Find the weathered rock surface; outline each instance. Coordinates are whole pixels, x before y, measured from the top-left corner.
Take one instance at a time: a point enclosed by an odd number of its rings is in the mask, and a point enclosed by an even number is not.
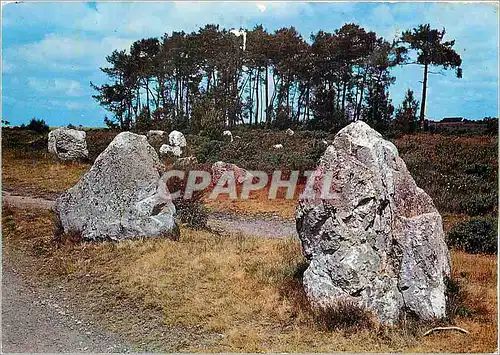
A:
[[[159,151],[160,155],[167,155],[172,154],[177,157],[181,156],[182,154],[182,148],[179,146],[173,146],[165,144],[164,144],[160,147]]]
[[[302,197],[296,210],[296,226],[304,254],[310,263],[302,279],[307,296],[314,305],[322,307],[335,304],[340,298],[353,301],[373,311],[381,323],[393,324],[410,312],[424,319],[439,318],[445,316],[445,279],[450,273],[450,258],[448,249],[445,243],[441,217],[429,196],[417,186],[393,144],[383,139],[381,135],[363,122],[358,121],[342,129],[322,157],[315,173],[317,180],[311,194]],[[320,191],[324,181],[332,193],[332,198],[321,198]]]
[[[88,158],[88,153],[86,141],[86,132],[62,127],[49,132],[48,139],[48,149],[49,153],[57,155],[59,159],[66,161],[79,160]]]
[[[227,137],[227,140],[228,138],[230,142],[233,142],[234,138],[233,140],[233,136],[231,132],[232,131],[226,130],[224,131],[223,132],[223,137]]]
[[[254,176],[246,170],[237,166],[237,165],[231,163],[227,163],[222,161],[218,161],[212,165],[212,181],[215,185],[219,179],[227,172],[231,172],[234,174],[235,182],[241,184],[248,180],[252,180]]]
[[[183,152],[183,148],[187,145],[185,137],[181,132],[174,130],[168,136],[168,144],[164,144],[160,146],[159,151],[160,155],[172,155],[176,157],[180,157]]]
[[[152,138],[159,137],[161,138],[162,137],[166,135],[166,132],[162,130],[149,130],[147,134],[147,136],[148,140]]]
[[[174,147],[182,147],[180,148],[186,147],[186,141],[185,136],[180,132],[175,130],[169,133],[169,144]]]
[[[64,232],[79,232],[85,240],[102,240],[106,239],[119,240],[134,237],[169,237],[175,240],[178,236],[178,229],[174,220],[175,208],[171,201],[167,197],[168,192],[164,183],[160,183],[160,174],[163,168],[153,147],[148,144],[146,136],[123,132],[116,136],[106,149],[97,158],[94,164],[76,185],[67,191],[57,199],[54,210],[58,214]]]

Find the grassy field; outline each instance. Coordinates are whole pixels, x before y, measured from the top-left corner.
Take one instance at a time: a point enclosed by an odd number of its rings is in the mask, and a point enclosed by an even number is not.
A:
[[[149,344],[147,351],[258,352],[492,352],[497,350],[497,256],[467,254],[452,250],[453,279],[460,285],[460,292],[455,295],[453,318],[447,321],[471,331],[469,335],[452,332],[436,333],[423,338],[423,334],[432,324],[408,324],[398,329],[372,327],[328,332],[306,304],[299,279],[304,265],[298,241],[290,239],[268,239],[229,234],[221,235],[182,227],[180,241],[158,240],[139,240],[116,243],[79,243],[69,240],[57,244],[53,241],[51,215],[44,211],[17,209],[3,205],[3,257],[16,263],[37,284],[54,287],[62,285],[73,294],[78,307],[97,318],[109,330],[121,333],[136,342]],[[445,230],[476,215],[495,215],[497,211],[497,136],[461,137],[422,134],[399,137],[395,143],[418,185],[430,194],[443,217]],[[45,153],[45,137],[25,132],[17,136],[4,133],[2,143],[2,188],[21,194],[53,198],[60,192],[74,185],[90,166],[92,161],[114,136],[114,132],[88,131],[88,143],[92,153],[88,163],[60,163]],[[256,131],[234,143],[213,142],[202,137],[187,136],[191,154],[195,154],[202,165],[222,159],[252,170],[261,164],[264,169],[312,169],[323,148],[319,144],[325,135],[300,132],[290,138],[280,132]],[[210,209],[248,215],[271,214],[292,219],[297,201],[284,199],[268,200],[266,190],[251,193],[251,199],[231,201],[223,197],[206,203]],[[271,144],[288,139],[283,152],[271,152]]]
[[[27,274],[41,282],[58,285],[63,284],[75,293],[75,298],[81,307],[98,316],[107,329],[124,334],[137,341],[144,341],[144,337],[158,350],[169,351],[238,352],[440,352],[492,352],[496,350],[497,329],[496,282],[496,256],[473,255],[452,251],[453,275],[462,285],[459,306],[461,310],[453,323],[470,331],[469,336],[454,332],[436,333],[426,337],[421,336],[431,325],[411,325],[397,329],[371,327],[358,329],[329,331],[322,328],[304,302],[299,276],[303,261],[297,240],[252,238],[239,235],[215,235],[207,232],[182,229],[180,242],[165,240],[139,240],[116,243],[75,243],[70,240],[56,245],[51,238],[51,215],[47,212],[12,209],[4,206],[2,223],[4,236],[4,255],[11,259],[29,258],[24,267]],[[148,335],[138,332],[149,314],[156,314],[156,321],[148,323]],[[172,340],[168,331],[173,329],[191,341]]]
[[[418,185],[430,195],[444,219],[447,227],[470,216],[497,214],[498,186],[498,136],[457,137],[434,134],[415,134],[403,136],[394,140],[400,154]],[[209,169],[209,164],[218,160],[224,160],[248,169],[261,169],[271,172],[276,168],[285,172],[294,169],[303,171],[312,170],[324,149],[323,139],[331,140],[333,136],[311,132],[298,132],[290,138],[282,132],[255,130],[238,132],[243,138],[230,143],[210,140],[205,137],[188,135],[188,154],[196,155],[202,169]],[[73,186],[88,168],[95,157],[103,150],[117,133],[112,131],[94,130],[87,132],[90,160],[86,163],[61,163],[54,160],[46,153],[46,142],[42,136],[24,131],[4,131],[2,146],[3,187],[7,189],[27,193],[31,195],[53,197],[56,193]],[[293,218],[297,201],[283,199],[284,191],[280,189],[276,200],[267,199],[268,190],[253,191],[249,200],[230,200],[222,195],[216,200],[205,200],[207,206],[213,210],[226,211],[249,215],[266,213],[278,215],[284,218]],[[271,145],[277,142],[284,142],[285,149],[279,151],[274,150]]]
[[[12,150],[3,150],[2,155],[2,183],[3,189],[14,191],[18,193],[32,196],[53,198],[59,193],[75,185],[84,173],[89,169],[90,165],[85,163],[69,162],[60,162],[55,160],[46,153],[36,151],[30,157],[30,154],[24,155]]]

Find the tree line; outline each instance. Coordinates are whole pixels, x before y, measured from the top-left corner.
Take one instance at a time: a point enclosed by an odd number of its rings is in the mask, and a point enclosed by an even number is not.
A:
[[[415,130],[424,121],[427,82],[431,67],[454,68],[461,78],[461,58],[453,49],[454,41],[443,41],[445,30],[437,30],[425,25],[403,32],[402,36],[389,41],[355,24],[346,24],[331,33],[320,30],[306,41],[294,27],[282,28],[271,33],[260,25],[250,30],[229,30],[210,24],[192,33],[174,32],[159,38],[146,38],[134,42],[128,51],[113,51],[106,59],[110,66],[100,69],[107,75],[109,82],[100,86],[90,83],[96,91],[94,98],[111,113],[113,117],[104,117],[108,126],[123,129],[184,129],[193,132],[219,132],[224,128],[242,124],[282,128],[304,125],[312,129],[338,129],[351,120],[363,119],[379,130],[386,130],[393,122],[405,130]],[[396,79],[391,72],[391,67],[415,63],[423,67],[423,93],[420,105],[410,88],[403,103],[396,110],[391,103],[388,90]]]

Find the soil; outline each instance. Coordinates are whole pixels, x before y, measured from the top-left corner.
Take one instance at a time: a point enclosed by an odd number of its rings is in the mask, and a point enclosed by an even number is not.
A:
[[[129,352],[131,347],[126,341],[116,334],[105,331],[95,324],[90,324],[74,313],[54,296],[45,289],[31,286],[13,265],[8,260],[4,260],[2,274],[2,352],[6,353],[18,352],[27,353],[50,352],[91,352],[96,353]]]

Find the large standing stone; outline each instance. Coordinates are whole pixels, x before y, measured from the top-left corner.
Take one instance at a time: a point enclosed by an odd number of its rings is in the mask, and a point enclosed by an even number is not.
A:
[[[314,174],[318,177],[311,194],[300,199],[296,214],[297,231],[302,242],[303,253],[310,263],[302,279],[308,298],[314,305],[322,307],[333,305],[341,299],[351,300],[372,310],[381,322],[393,324],[410,312],[425,320],[443,317],[445,313],[445,279],[450,273],[450,255],[445,243],[441,217],[429,196],[415,184],[395,146],[362,121],[357,121],[341,130],[324,154]],[[321,198],[320,192],[324,180],[331,189],[331,199]]]
[[[106,149],[99,155],[90,169],[75,186],[71,188],[56,200],[55,211],[59,216],[64,232],[79,232],[85,240],[101,240],[106,239],[119,240],[132,237],[162,237],[166,236],[176,239],[178,235],[178,229],[174,220],[175,207],[167,197],[166,184],[160,181],[160,175],[162,167],[157,154],[147,141],[146,136],[123,132],[116,136]]]
[[[59,159],[66,161],[79,160],[88,158],[88,153],[86,141],[86,132],[62,127],[49,132],[48,139],[48,152],[57,155]]]

